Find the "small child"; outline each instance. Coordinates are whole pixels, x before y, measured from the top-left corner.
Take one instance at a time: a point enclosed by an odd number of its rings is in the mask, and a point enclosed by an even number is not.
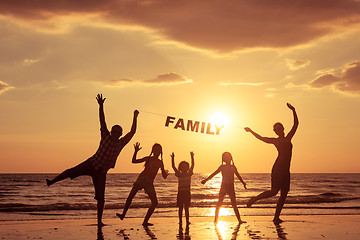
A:
[[[190,151],[191,159],[191,167],[190,167],[188,162],[184,161],[180,162],[178,166],[178,170],[175,166],[174,153],[171,154],[172,164],[172,168],[173,168],[175,172],[175,176],[178,177],[178,188],[177,201],[177,205],[179,208],[178,214],[179,218],[179,224],[182,225],[182,217],[183,207],[185,210],[186,223],[187,227],[190,224],[189,219],[189,209],[191,198],[190,188],[191,182],[191,176],[193,175],[194,163],[194,153]]]
[[[231,204],[234,210],[236,216],[240,224],[241,223],[247,223],[241,220],[239,212],[237,206],[236,201],[236,197],[234,187],[234,173],[242,183],[247,190],[246,184],[241,177],[236,168],[233,161],[231,153],[225,151],[222,155],[222,165],[213,173],[207,178],[201,181],[202,184],[204,184],[220,172],[222,173],[222,181],[220,190],[219,197],[215,212],[215,221],[214,219],[215,225],[218,221],[219,212],[223,202],[225,195],[228,194],[231,200]]]

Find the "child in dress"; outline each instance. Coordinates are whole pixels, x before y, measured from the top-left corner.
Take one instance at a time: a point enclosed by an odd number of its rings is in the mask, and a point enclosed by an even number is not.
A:
[[[157,143],[153,145],[151,154],[143,158],[137,159],[136,154],[141,148],[138,142],[134,146],[134,154],[132,159],[132,163],[140,163],[145,162],[145,167],[138,177],[133,186],[125,204],[122,214],[117,213],[116,215],[122,220],[124,219],[127,212],[130,207],[133,198],[135,197],[136,193],[142,189],[144,189],[151,201],[151,205],[148,211],[142,224],[145,227],[153,225],[153,224],[148,222],[158,203],[158,202],[153,182],[157,174],[159,169],[161,169],[162,175],[165,180],[168,175],[168,171],[164,169],[164,166],[162,156],[162,149],[161,145]],[[161,156],[161,159],[158,158]]]
[[[215,212],[215,223],[218,223],[218,218],[219,212],[223,202],[225,195],[228,194],[231,200],[231,204],[234,210],[236,216],[240,224],[241,223],[245,223],[245,221],[242,221],[237,207],[236,200],[236,196],[234,188],[234,174],[240,180],[246,190],[246,184],[241,177],[236,168],[233,161],[232,156],[229,152],[224,152],[222,155],[222,165],[213,173],[207,178],[200,183],[204,184],[220,172],[222,173],[222,181],[220,190],[219,197]]]
[[[185,213],[186,223],[187,227],[190,224],[189,219],[189,209],[191,198],[190,188],[191,186],[191,176],[193,175],[194,163],[194,153],[190,151],[191,159],[191,167],[190,167],[188,162],[184,161],[180,162],[178,169],[176,168],[175,163],[174,157],[175,157],[174,153],[171,154],[172,164],[172,168],[173,168],[175,172],[175,176],[178,177],[178,188],[177,201],[177,205],[179,208],[178,212],[179,220],[179,224],[182,225],[182,215],[183,209],[185,209]]]

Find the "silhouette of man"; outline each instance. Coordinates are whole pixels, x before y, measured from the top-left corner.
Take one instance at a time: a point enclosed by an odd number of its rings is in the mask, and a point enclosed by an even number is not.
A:
[[[124,147],[132,138],[136,131],[137,124],[138,110],[134,111],[133,121],[131,129],[124,137],[120,138],[122,134],[122,128],[118,125],[113,126],[110,133],[107,127],[104,114],[103,105],[106,98],[102,98],[102,94],[98,94],[96,98],[99,105],[99,113],[101,137],[100,145],[96,153],[91,157],[85,161],[74,167],[64,171],[53,179],[52,180],[46,179],[47,185],[49,186],[57,182],[68,178],[73,179],[79,176],[88,175],[92,177],[95,190],[95,198],[97,201],[97,207],[98,227],[100,228],[104,225],[102,222],[102,216],[104,208],[105,198],[104,198],[106,178],[107,171],[111,168],[114,168],[117,159],[121,151]]]

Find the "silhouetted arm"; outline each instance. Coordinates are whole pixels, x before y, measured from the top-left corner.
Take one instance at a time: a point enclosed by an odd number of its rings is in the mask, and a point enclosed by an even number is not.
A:
[[[179,172],[175,165],[175,163],[174,156],[175,156],[173,152],[171,155],[172,167],[175,173],[178,174]]]
[[[103,106],[104,102],[106,98],[104,98],[103,99],[102,94],[98,94],[96,98],[99,105],[99,115],[100,125],[101,129],[106,130],[108,130],[107,127],[105,119],[104,111]]]
[[[249,132],[253,134],[253,136],[254,136],[258,139],[266,143],[272,143],[272,145],[275,141],[275,138],[262,137],[262,136],[254,132],[254,131],[247,127],[244,128],[246,132]]]
[[[193,172],[194,166],[195,165],[194,160],[194,152],[190,152],[191,158],[191,164],[190,171]]]
[[[122,139],[126,145],[129,142],[134,135],[136,131],[137,125],[137,119],[139,112],[140,111],[136,110],[135,109],[133,117],[133,121],[132,126],[130,132],[125,135]]]
[[[146,161],[147,157],[146,157],[139,159],[136,158],[137,152],[141,149],[139,141],[138,143],[137,141],[135,145],[134,143],[134,155],[133,153],[132,163],[141,163]]]
[[[169,171],[167,170],[165,170],[164,165],[162,160],[161,162],[161,170],[163,178],[166,179],[169,174]]]
[[[287,137],[290,137],[290,139],[293,137],[298,127],[299,121],[298,122],[298,117],[294,107],[291,104],[287,103],[287,106],[291,109],[293,113],[294,123],[292,128],[288,134]]]
[[[202,183],[203,184],[204,184],[209,180],[219,173],[220,171],[220,167],[208,177],[200,182]]]
[[[240,181],[244,186],[245,189],[247,189],[246,184],[243,180],[238,171],[237,170],[236,168],[235,170],[235,174]]]

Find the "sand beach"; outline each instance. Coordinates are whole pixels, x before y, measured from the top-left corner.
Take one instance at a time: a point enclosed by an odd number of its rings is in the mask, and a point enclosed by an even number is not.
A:
[[[178,219],[174,217],[166,217],[152,218],[151,221],[154,225],[147,228],[141,227],[142,218],[128,218],[121,222],[118,218],[104,219],[105,225],[101,232],[97,232],[96,219],[48,220],[16,221],[4,221],[0,222],[0,231],[1,235],[0,239],[12,240],[29,239],[50,239],[54,240],[73,239],[81,240],[96,239],[112,240],[121,239],[159,239],[163,240],[172,239],[271,239],[290,239],[294,240],[315,239],[346,239],[353,240],[360,239],[360,216],[356,215],[300,215],[294,216],[288,215],[283,217],[285,221],[279,225],[274,225],[271,216],[242,216],[248,222],[238,226],[235,216],[227,216],[221,217],[217,225],[213,224],[213,217],[195,217],[191,218],[191,224],[188,229],[183,225],[183,229],[179,228]]]

